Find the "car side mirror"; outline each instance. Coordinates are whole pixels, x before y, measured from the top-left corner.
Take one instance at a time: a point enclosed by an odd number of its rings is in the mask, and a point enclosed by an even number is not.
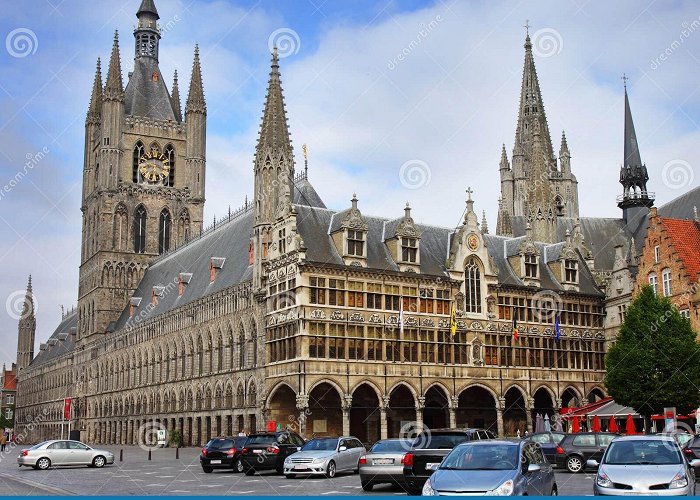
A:
[[[341,451],[346,451],[347,449],[347,447],[345,446],[340,446],[338,450],[338,451],[343,452]]]
[[[586,467],[591,468],[597,468],[599,467],[599,463],[598,461],[593,459],[589,459],[586,463]]]
[[[700,459],[694,459],[689,462],[689,465],[694,468],[700,468]]]
[[[530,463],[527,467],[527,473],[531,473],[536,472],[541,470],[541,466],[538,464]]]
[[[296,451],[301,451],[301,447],[297,446],[296,449]]]

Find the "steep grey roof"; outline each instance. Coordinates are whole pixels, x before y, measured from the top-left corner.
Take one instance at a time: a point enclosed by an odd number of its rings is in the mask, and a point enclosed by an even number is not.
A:
[[[321,208],[326,208],[326,206],[314,188],[305,176],[301,176],[295,180],[294,198],[293,203],[295,204]]]
[[[137,12],[137,16],[142,13],[149,13],[155,15],[157,19],[159,17],[154,1],[155,0],[143,0],[138,11]]]
[[[58,357],[74,350],[74,336],[72,335],[77,327],[78,318],[77,309],[64,317],[61,322],[49,338],[58,341],[53,345],[48,345],[46,350],[40,350],[38,354],[32,361],[30,366],[36,366]],[[67,334],[62,336],[66,340],[59,340],[59,334]]]
[[[171,120],[176,121],[176,114],[170,96],[156,60],[150,57],[142,57],[134,59],[134,71],[130,76],[125,92],[125,114],[133,116],[138,116],[161,120]],[[154,82],[154,73],[158,76]]]
[[[671,201],[657,208],[657,212],[659,216],[667,218],[682,219],[693,219],[694,207],[698,207],[700,210],[700,186],[699,186],[683,194]]]

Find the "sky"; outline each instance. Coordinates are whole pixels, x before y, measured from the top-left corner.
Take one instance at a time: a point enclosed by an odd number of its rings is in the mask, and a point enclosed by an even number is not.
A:
[[[649,187],[660,205],[699,185],[700,85],[700,4],[692,1],[555,1],[359,0],[351,2],[328,0],[156,0],[163,35],[160,46],[160,69],[167,79],[178,69],[183,102],[186,97],[195,43],[199,43],[208,111],[207,162],[205,218],[207,225],[252,195],[254,149],[264,101],[272,44],[280,46],[282,80],[298,169],[302,168],[301,144],[309,145],[309,178],[330,209],[346,209],[356,191],[362,213],[397,218],[409,201],[415,221],[454,228],[463,216],[467,188],[471,186],[477,211],[485,210],[490,229],[495,230],[499,191],[498,167],[502,145],[512,154],[524,54],[525,23],[529,28],[554,150],[558,152],[561,132],[565,131],[579,188],[580,214],[589,217],[620,217],[614,198],[623,190],[617,181],[623,154],[623,73],[625,74],[642,158],[649,170]],[[76,305],[81,232],[80,202],[85,119],[97,58],[102,57],[104,77],[115,30],[119,30],[124,84],[133,61],[133,29],[140,0],[29,0],[4,3],[0,29],[0,296],[0,362],[11,363],[16,355],[17,309],[31,272],[37,316],[37,349],[61,321],[61,305],[68,309]]]

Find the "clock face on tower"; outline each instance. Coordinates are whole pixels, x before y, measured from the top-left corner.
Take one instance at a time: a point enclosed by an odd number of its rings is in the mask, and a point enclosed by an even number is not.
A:
[[[139,161],[139,172],[145,182],[152,184],[163,184],[168,178],[170,171],[169,159],[157,149],[154,148],[142,155]]]

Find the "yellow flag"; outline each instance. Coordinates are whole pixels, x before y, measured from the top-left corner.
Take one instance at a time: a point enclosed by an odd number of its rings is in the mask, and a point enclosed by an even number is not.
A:
[[[450,323],[450,327],[451,333],[454,336],[456,333],[457,329],[456,308],[454,304],[453,303],[452,307]]]

